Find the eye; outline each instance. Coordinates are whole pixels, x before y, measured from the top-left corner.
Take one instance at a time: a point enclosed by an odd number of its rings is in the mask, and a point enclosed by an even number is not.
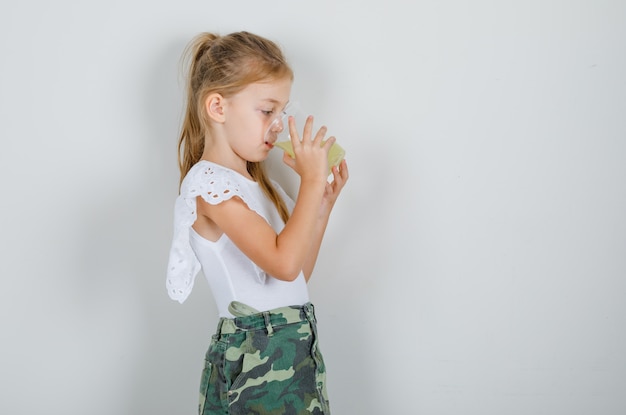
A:
[[[264,115],[269,116],[273,114],[274,114],[274,110],[260,110]]]

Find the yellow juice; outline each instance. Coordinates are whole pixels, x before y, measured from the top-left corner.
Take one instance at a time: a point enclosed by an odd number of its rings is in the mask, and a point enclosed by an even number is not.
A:
[[[335,142],[331,147],[328,154],[328,158],[329,172],[330,174],[330,169],[334,166],[338,166],[341,162],[345,156],[345,151],[340,145]],[[286,152],[291,158],[295,158],[293,147],[291,141],[274,142],[274,146],[279,148]],[[322,146],[324,145],[325,141],[323,141]]]

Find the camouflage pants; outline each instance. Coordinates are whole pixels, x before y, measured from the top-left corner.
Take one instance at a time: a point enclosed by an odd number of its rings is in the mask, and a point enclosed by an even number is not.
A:
[[[294,415],[307,414],[326,415],[330,414],[326,392],[325,367],[318,345],[316,323],[313,305],[308,303],[303,306],[292,306],[230,319],[221,318],[206,355],[201,381],[199,415],[228,414],[277,414]]]

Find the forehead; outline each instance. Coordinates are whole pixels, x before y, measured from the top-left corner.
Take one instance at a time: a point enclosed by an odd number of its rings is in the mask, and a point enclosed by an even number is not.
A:
[[[247,85],[245,88],[238,93],[233,98],[237,97],[245,99],[251,99],[257,101],[266,101],[276,103],[285,103],[289,100],[289,96],[291,91],[292,81],[288,77],[283,79],[273,80],[265,82],[258,82]]]

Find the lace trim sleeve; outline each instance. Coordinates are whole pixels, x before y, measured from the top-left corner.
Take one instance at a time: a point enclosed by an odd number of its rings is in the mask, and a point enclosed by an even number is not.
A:
[[[201,267],[199,262],[190,244],[190,229],[197,217],[196,199],[199,195],[208,203],[215,205],[237,196],[250,208],[266,220],[258,201],[253,198],[246,197],[244,179],[231,170],[207,162],[195,164],[182,182],[180,193],[175,202],[174,215],[174,234],[169,256],[166,285],[170,298],[182,304],[192,291],[195,278]],[[265,280],[265,274],[259,267],[255,265],[260,282]]]

